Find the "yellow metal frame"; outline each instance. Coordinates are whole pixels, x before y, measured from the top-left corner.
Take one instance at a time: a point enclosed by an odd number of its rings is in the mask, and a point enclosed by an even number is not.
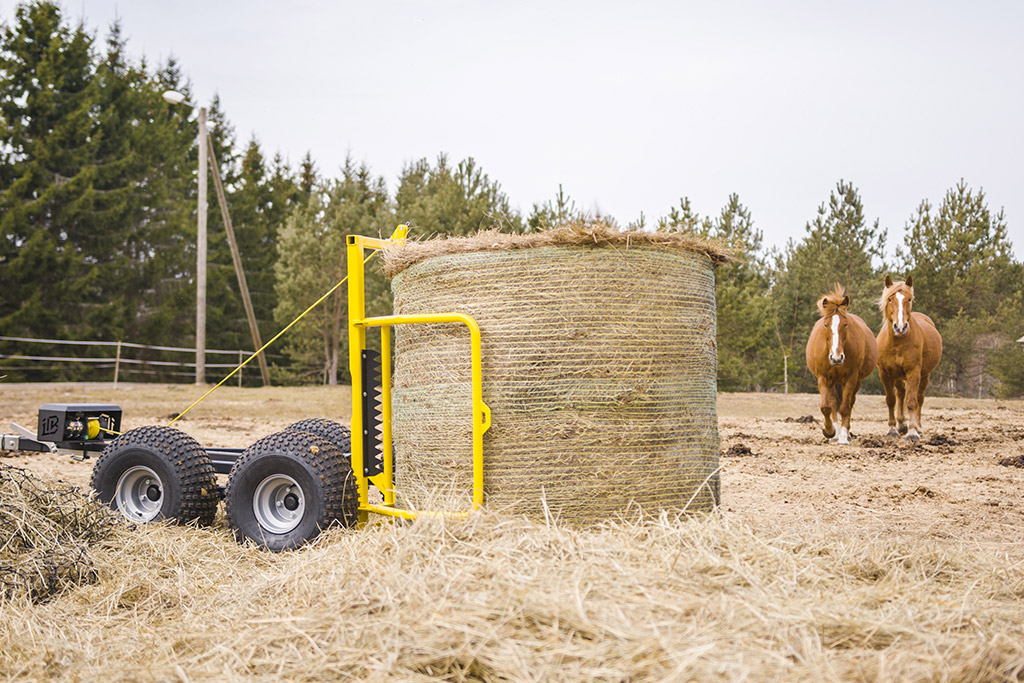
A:
[[[391,388],[391,327],[403,324],[462,323],[470,332],[473,418],[473,474],[472,509],[479,509],[483,503],[483,436],[491,424],[490,410],[482,399],[482,362],[479,326],[472,317],[457,313],[365,317],[365,249],[380,250],[398,241],[351,235],[347,239],[349,360],[352,383],[351,462],[357,482],[361,522],[369,512],[411,520],[422,515],[435,515],[441,513],[408,510],[395,507],[395,494],[393,476]],[[366,348],[366,328],[381,327],[381,360],[383,473],[368,477],[363,475],[362,353]],[[383,505],[368,503],[368,491],[370,482],[383,494]],[[405,236],[397,230],[396,235]]]

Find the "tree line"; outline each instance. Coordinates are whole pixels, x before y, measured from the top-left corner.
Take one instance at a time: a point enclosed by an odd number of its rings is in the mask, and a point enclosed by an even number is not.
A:
[[[190,85],[173,57],[158,65],[128,56],[120,24],[115,22],[102,45],[84,25],[70,23],[57,3],[37,1],[20,4],[0,39],[0,335],[79,340],[118,340],[186,347],[194,343],[198,126],[190,109],[165,103],[161,92],[175,89],[194,101]],[[737,260],[717,269],[719,384],[722,390],[814,391],[815,382],[803,363],[803,347],[816,316],[815,300],[836,282],[846,285],[855,311],[877,332],[881,320],[876,304],[885,274],[914,274],[918,308],[934,318],[945,340],[945,356],[932,381],[937,391],[972,396],[1024,394],[1024,344],[1013,343],[1024,331],[1024,266],[1013,259],[1003,212],[990,210],[985,193],[961,180],[935,204],[925,198],[909,215],[904,240],[890,256],[887,232],[867,219],[857,187],[841,179],[807,224],[803,238],[769,249],[750,211],[734,193],[717,214],[700,215],[686,197],[649,226],[645,218],[622,225],[634,229],[685,230],[723,241],[736,250]],[[618,223],[614,217],[588,214],[562,190],[524,214],[472,158],[455,162],[443,154],[405,164],[393,191],[368,165],[349,158],[335,175],[321,172],[310,152],[294,166],[279,154],[268,157],[255,136],[240,144],[218,97],[209,106],[212,142],[221,172],[261,335],[267,340],[344,276],[346,234],[388,235],[399,221],[413,225],[419,234],[468,234],[495,225],[510,231],[540,230],[567,221]],[[342,289],[291,330],[269,357],[275,382],[346,382],[345,295]],[[209,213],[207,347],[226,349],[252,349],[221,217],[214,204]],[[94,380],[89,368],[73,365],[34,368],[23,361],[0,359],[5,381]],[[390,309],[390,288],[378,270],[368,265],[368,308],[381,313]],[[0,355],[23,354],[23,346],[0,340]],[[866,391],[881,391],[877,375],[868,380]]]

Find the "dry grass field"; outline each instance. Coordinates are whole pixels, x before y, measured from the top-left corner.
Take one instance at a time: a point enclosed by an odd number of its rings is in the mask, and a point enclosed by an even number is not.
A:
[[[0,604],[0,677],[69,680],[459,680],[508,681],[845,680],[1024,681],[1024,401],[927,399],[922,442],[914,446],[887,440],[883,397],[862,395],[854,411],[851,447],[825,443],[820,428],[817,396],[724,394],[718,399],[722,447],[722,506],[714,515],[637,517],[634,512],[590,530],[532,522],[491,510],[462,521],[429,519],[407,524],[378,523],[359,530],[331,530],[302,551],[273,555],[233,542],[221,513],[212,528],[124,528],[89,548],[97,579],[39,604],[19,597]],[[306,416],[348,417],[348,388],[221,389],[182,421],[181,427],[208,446],[242,446]],[[195,387],[138,385],[0,385],[0,419],[34,427],[37,405],[46,402],[116,402],[125,408],[125,427],[165,423],[199,395]],[[90,465],[47,454],[0,458],[42,476],[88,486]]]

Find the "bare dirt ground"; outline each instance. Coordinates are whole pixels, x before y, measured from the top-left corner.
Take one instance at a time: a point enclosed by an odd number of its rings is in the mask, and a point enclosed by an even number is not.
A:
[[[855,529],[865,534],[908,534],[916,536],[1011,544],[1021,556],[1024,552],[1024,401],[927,398],[924,406],[922,442],[915,445],[887,438],[887,411],[883,396],[859,396],[852,418],[850,447],[827,442],[822,435],[818,395],[721,394],[718,401],[723,470],[723,510],[770,527],[843,531]],[[794,422],[812,415],[816,422]]]
[[[1024,401],[927,398],[924,409],[922,442],[915,445],[889,438],[884,396],[860,395],[853,414],[851,446],[840,446],[822,437],[818,395],[720,394],[718,403],[722,470],[722,511],[768,531],[797,530],[850,533],[853,529],[867,535],[896,534],[1012,545],[1024,556]],[[347,421],[351,412],[349,387],[249,388],[222,387],[176,424],[207,446],[245,446],[304,417],[321,416]],[[124,428],[166,423],[204,393],[191,385],[96,384],[8,384],[0,395],[0,430],[11,420],[34,430],[38,406],[46,402],[110,402],[124,408]],[[3,462],[27,468],[36,473],[88,486],[92,462],[75,462],[64,456],[34,454],[3,458]]]

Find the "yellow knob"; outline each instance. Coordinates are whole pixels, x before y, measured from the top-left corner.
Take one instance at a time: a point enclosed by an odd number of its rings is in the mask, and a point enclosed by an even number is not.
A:
[[[405,242],[409,229],[406,224],[400,224],[395,229],[390,238],[391,241],[401,244]]]

